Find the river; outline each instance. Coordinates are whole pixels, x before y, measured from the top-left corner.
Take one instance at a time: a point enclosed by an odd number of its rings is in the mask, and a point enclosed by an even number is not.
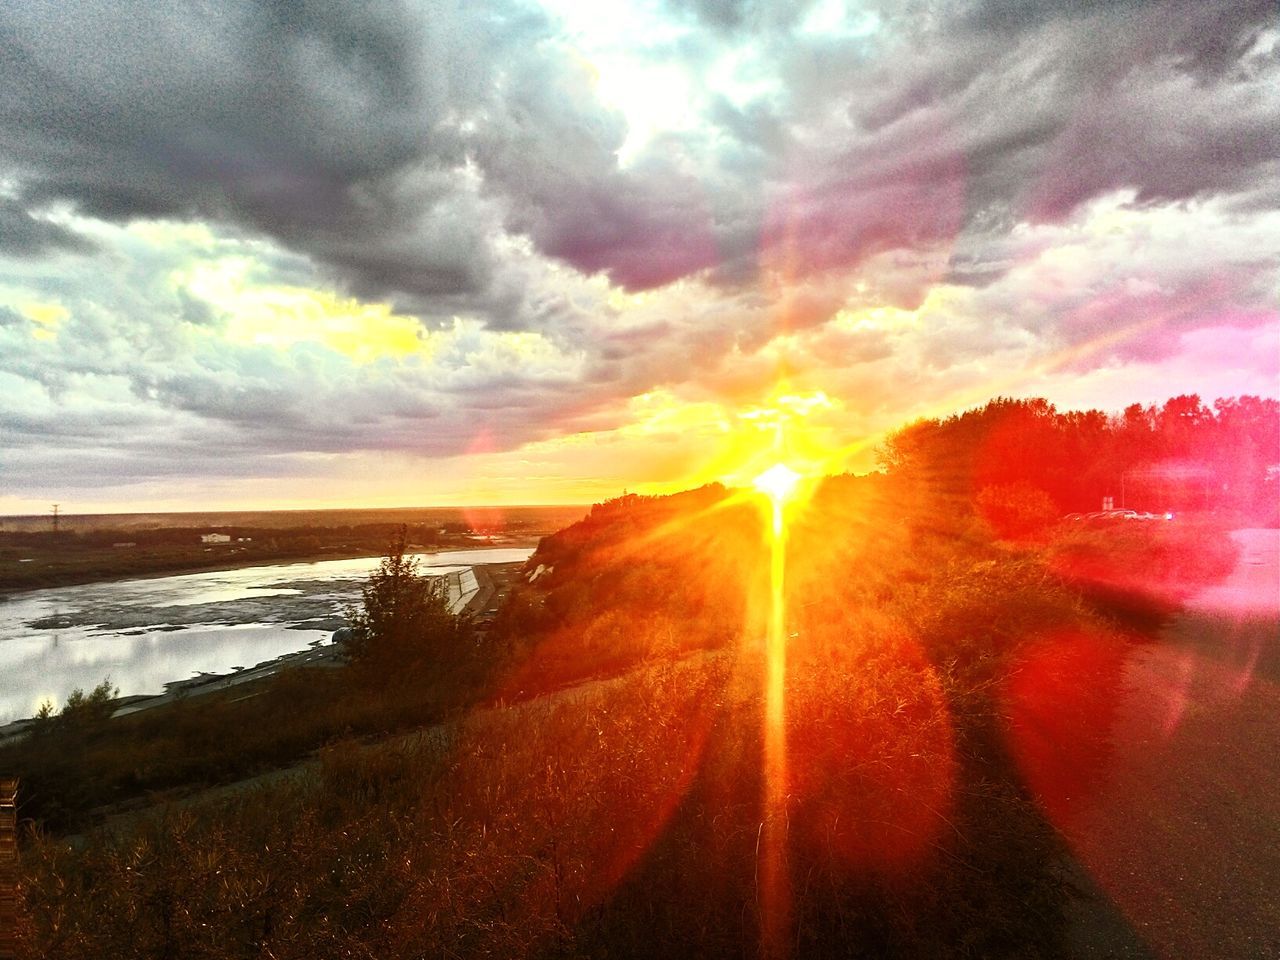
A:
[[[46,699],[59,706],[76,687],[87,691],[108,677],[122,696],[163,693],[164,684],[203,673],[227,673],[327,642],[341,624],[343,605],[358,601],[361,584],[377,565],[378,557],[273,565],[38,590],[0,599],[0,723],[31,716]],[[421,573],[437,575],[467,571],[472,564],[522,562],[534,551],[532,547],[459,550],[417,555]]]

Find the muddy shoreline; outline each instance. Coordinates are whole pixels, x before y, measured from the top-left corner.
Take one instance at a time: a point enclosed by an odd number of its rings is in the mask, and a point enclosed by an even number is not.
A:
[[[311,551],[268,558],[254,557],[210,557],[208,563],[170,564],[141,572],[130,571],[108,576],[88,570],[81,574],[69,569],[64,576],[51,577],[51,582],[28,585],[0,585],[0,602],[37,591],[67,587],[146,580],[196,574],[221,572],[241,569],[367,558],[373,560],[381,558],[386,552],[360,548]],[[434,553],[476,549],[537,547],[542,536],[517,536],[477,540],[465,539],[454,542],[412,548],[413,552]]]
[[[337,668],[345,663],[345,650],[335,634],[345,622],[330,618],[321,623],[317,619],[312,628],[330,633],[330,638],[313,640],[307,648],[268,658],[247,667],[225,671],[201,672],[194,676],[165,682],[163,691],[156,693],[138,693],[118,698],[113,716],[122,716],[238,686],[265,680],[288,668]],[[523,561],[468,564],[476,579],[476,586],[459,612],[474,618],[483,628],[505,595],[508,586],[518,575]],[[35,721],[27,716],[0,725],[0,742],[25,736]],[[273,605],[306,602],[293,597],[267,597],[240,602]],[[223,570],[276,566],[285,564],[244,564]],[[202,612],[202,607],[193,605],[189,609],[198,620]],[[357,557],[351,558],[324,557],[320,559],[361,559]],[[245,696],[255,696],[257,691],[249,691]],[[493,544],[510,548],[515,544]]]

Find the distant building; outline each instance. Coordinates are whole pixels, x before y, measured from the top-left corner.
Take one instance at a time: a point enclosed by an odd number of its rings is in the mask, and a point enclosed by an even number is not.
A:
[[[205,544],[212,544],[229,543],[231,538],[228,534],[218,533],[209,533],[201,535],[201,542]]]

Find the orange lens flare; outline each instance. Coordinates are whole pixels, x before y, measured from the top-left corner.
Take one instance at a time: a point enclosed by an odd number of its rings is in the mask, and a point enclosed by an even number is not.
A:
[[[762,877],[763,939],[768,957],[785,957],[791,922],[791,901],[786,852],[787,846],[787,771],[785,690],[786,680],[786,611],[785,566],[786,536],[781,500],[773,499],[773,534],[771,538],[769,623],[766,641],[765,742],[765,789],[763,822]]]
[[[770,499],[772,518],[770,545],[770,597],[768,631],[766,639],[765,744],[765,791],[762,830],[762,887],[763,937],[768,957],[784,956],[790,925],[790,890],[786,853],[786,814],[787,780],[785,691],[786,681],[786,591],[785,587],[786,541],[785,507],[796,495],[801,476],[785,464],[779,463],[757,476],[753,485]]]

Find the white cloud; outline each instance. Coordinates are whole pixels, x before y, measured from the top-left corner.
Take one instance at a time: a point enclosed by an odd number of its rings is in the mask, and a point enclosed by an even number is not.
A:
[[[658,436],[636,398],[666,396],[705,412],[761,401],[781,375],[843,401],[838,423],[853,438],[998,392],[1045,391],[1073,403],[1230,388],[1275,390],[1272,342],[1280,339],[1276,135],[1280,120],[1274,24],[1254,2],[1210,18],[1196,5],[937,4],[653,2],[593,6],[552,0],[416,11],[339,8],[290,17],[252,0],[238,0],[217,23],[192,18],[186,7],[138,7],[135,18],[86,0],[54,27],[47,8],[8,8],[0,17],[0,220],[0,452],[12,490],[100,492],[101,502],[209,487],[230,502],[254,484],[322,499],[334,474],[359,499],[484,489],[506,498],[523,471],[561,492],[592,477],[669,479],[700,468],[694,436]],[[406,488],[395,471],[437,478]]]

